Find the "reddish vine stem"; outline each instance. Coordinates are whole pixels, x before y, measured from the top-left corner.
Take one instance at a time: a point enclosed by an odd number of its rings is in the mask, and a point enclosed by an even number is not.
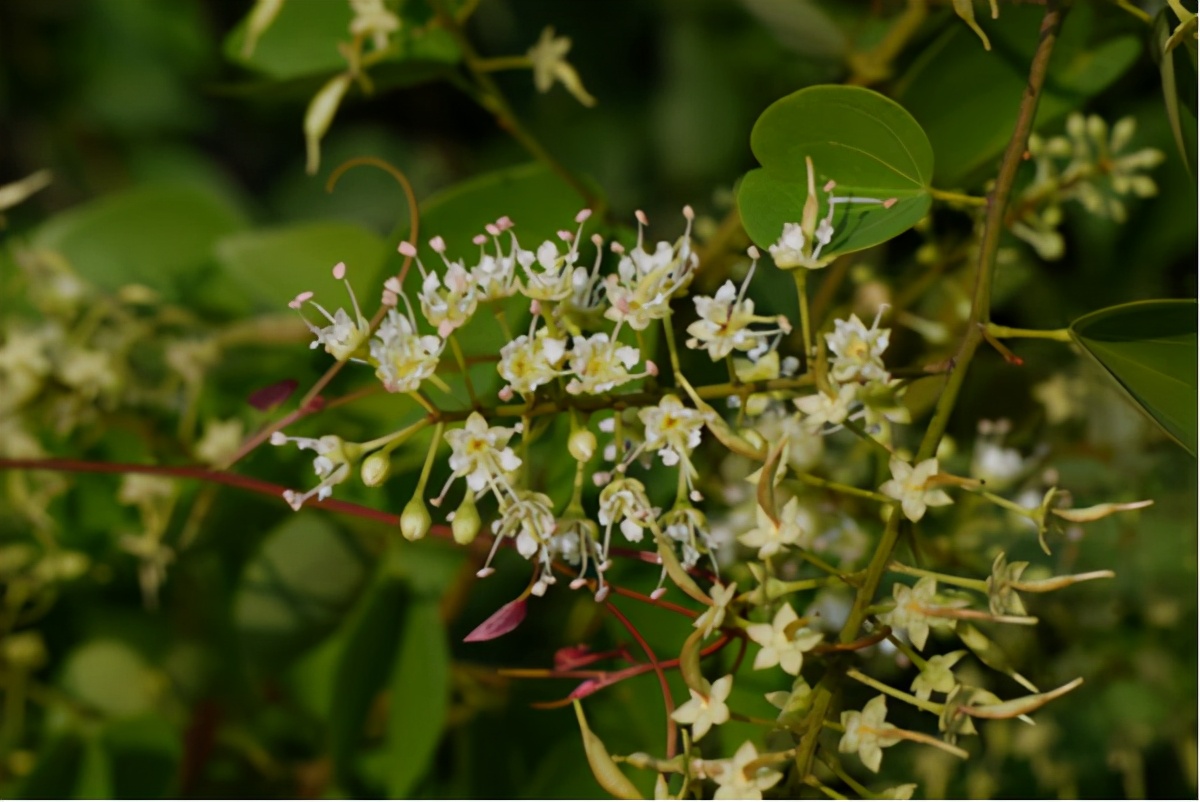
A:
[[[667,720],[666,743],[666,759],[670,760],[675,756],[677,737],[677,725],[673,717],[675,707],[665,673],[655,653],[636,627],[620,611],[613,603],[605,601],[605,606],[637,641],[649,660],[658,678],[663,696]]]

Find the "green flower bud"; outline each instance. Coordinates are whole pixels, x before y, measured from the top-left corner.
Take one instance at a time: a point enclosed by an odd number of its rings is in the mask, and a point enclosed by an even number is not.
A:
[[[585,429],[579,429],[572,433],[568,442],[568,449],[572,457],[579,462],[587,462],[594,455],[597,445],[596,438],[593,433]]]
[[[380,452],[376,452],[367,457],[361,465],[360,473],[363,483],[369,487],[379,487],[388,477],[390,473],[390,457]]]
[[[411,541],[416,541],[427,535],[431,527],[432,520],[427,507],[420,495],[416,495],[408,503],[401,514],[400,525],[402,536]]]
[[[462,502],[454,514],[451,524],[454,540],[461,545],[468,545],[474,540],[481,528],[481,521],[477,509],[473,493],[469,489]]]

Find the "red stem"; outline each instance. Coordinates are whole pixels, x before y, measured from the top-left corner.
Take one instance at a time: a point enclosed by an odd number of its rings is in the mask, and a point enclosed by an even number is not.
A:
[[[664,672],[653,650],[637,629],[620,611],[613,603],[605,601],[605,605],[608,609],[637,641],[645,653],[658,677],[664,700],[667,720],[667,734],[666,759],[670,760],[675,756],[677,736],[677,725],[672,716],[675,708],[668,683]]]

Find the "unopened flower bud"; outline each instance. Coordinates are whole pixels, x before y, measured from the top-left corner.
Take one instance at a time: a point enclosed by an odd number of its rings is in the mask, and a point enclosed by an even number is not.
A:
[[[597,439],[591,431],[584,429],[574,431],[568,440],[568,449],[572,457],[579,462],[587,462],[594,455],[597,445]]]
[[[388,455],[377,452],[367,457],[362,463],[360,471],[361,478],[364,484],[369,487],[380,487],[390,474],[390,459]]]
[[[460,545],[468,545],[475,539],[481,527],[481,521],[477,509],[473,493],[469,490],[454,515],[451,526],[454,539]]]
[[[414,541],[421,539],[429,532],[432,522],[430,514],[426,505],[419,495],[415,495],[408,503],[401,514],[400,523],[401,533],[407,540]]]

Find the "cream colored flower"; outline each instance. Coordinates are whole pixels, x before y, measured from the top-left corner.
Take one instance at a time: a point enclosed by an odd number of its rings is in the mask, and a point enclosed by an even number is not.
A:
[[[727,675],[712,683],[708,697],[689,687],[690,700],[675,710],[672,717],[676,722],[691,726],[693,740],[700,740],[712,727],[725,723],[730,718],[730,711],[725,702],[731,692],[733,679],[732,675]]]
[[[889,464],[893,478],[880,486],[880,492],[900,502],[903,513],[910,520],[914,522],[920,521],[925,514],[927,507],[951,505],[953,501],[947,493],[940,489],[927,489],[926,485],[930,479],[938,473],[938,461],[933,458],[925,460],[914,467],[908,463],[896,457],[892,457]]]
[[[759,670],[778,665],[786,672],[796,677],[801,671],[804,653],[812,649],[823,640],[823,635],[804,626],[793,626],[799,618],[790,605],[785,603],[776,614],[771,624],[753,624],[746,628],[747,635],[761,647],[754,661],[754,669]]]

